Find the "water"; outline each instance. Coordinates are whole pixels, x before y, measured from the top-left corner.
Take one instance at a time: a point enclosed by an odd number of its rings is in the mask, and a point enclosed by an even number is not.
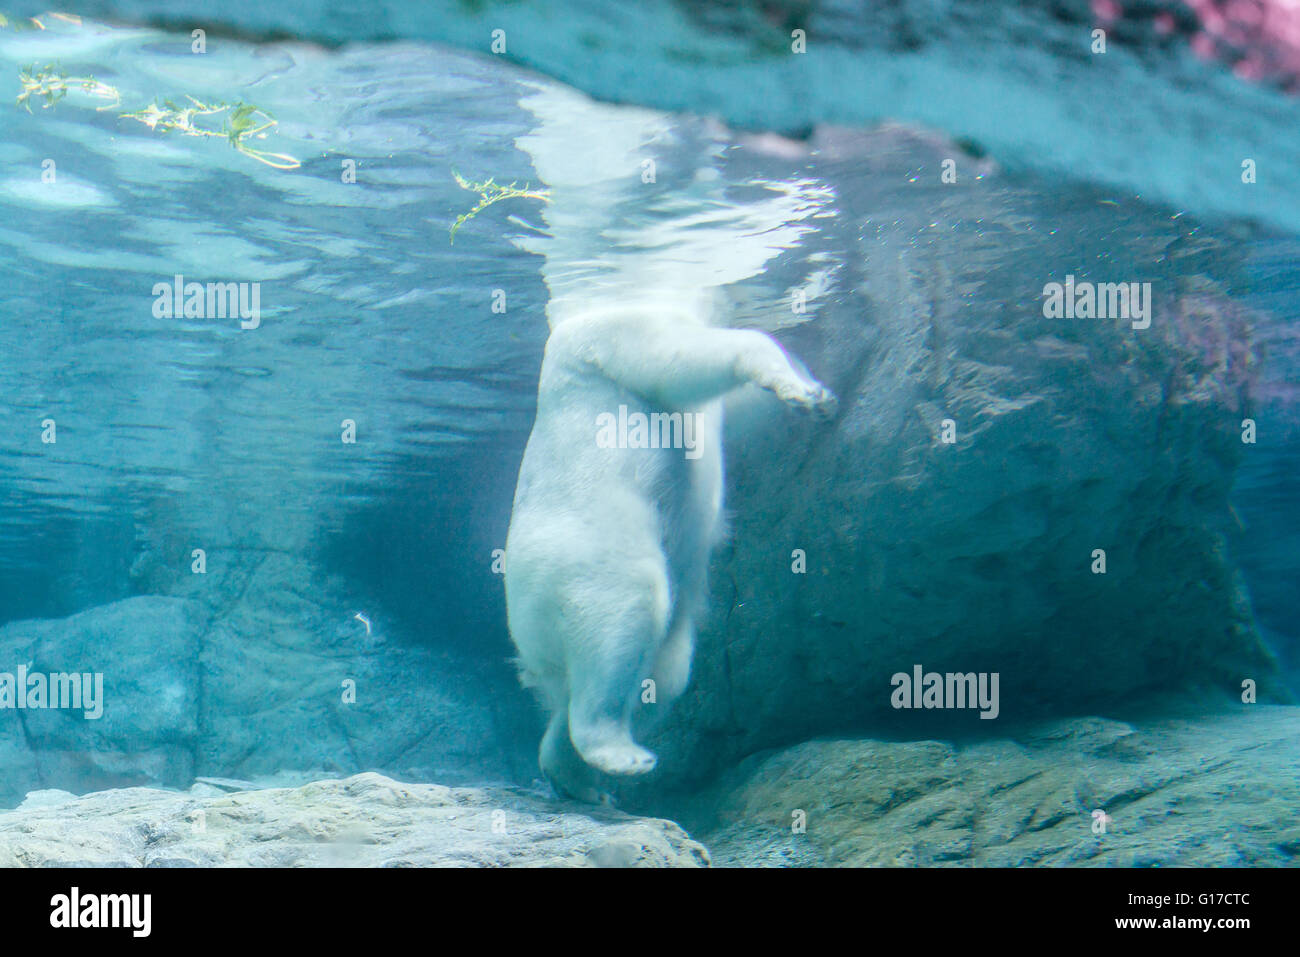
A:
[[[694,686],[664,734],[665,793],[687,794],[752,753],[832,733],[964,737],[968,726],[888,711],[888,692],[867,699],[853,677],[926,665],[1004,672],[1009,722],[1111,711],[1201,684],[1207,714],[1236,693],[1235,638],[1195,638],[1185,660],[1161,645],[1162,614],[1179,606],[1237,608],[1280,661],[1270,702],[1300,687],[1296,620],[1297,241],[1274,228],[1204,216],[1074,179],[1005,172],[935,133],[820,129],[810,143],[730,130],[717,120],[604,104],[493,59],[411,42],[343,47],[216,40],[197,58],[186,34],[47,19],[45,31],[0,31],[6,97],[28,65],[104,85],[0,112],[0,282],[3,286],[0,459],[0,671],[23,664],[107,673],[110,699],[102,734],[54,717],[0,738],[10,769],[8,804],[41,787],[84,792],[133,782],[187,788],[198,777],[332,776],[373,769],[417,780],[540,786],[534,755],[543,719],[512,674],[499,567],[520,455],[532,424],[547,328],[595,302],[660,297],[773,333],[841,395],[854,444],[830,445],[808,425],[749,395],[731,409],[732,537],[717,563]],[[1042,285],[1069,271],[1101,283],[1126,277],[1156,284],[1161,323],[1181,349],[1226,350],[1247,330],[1259,358],[1163,367],[1165,339],[1095,346],[1093,329],[1038,326]],[[988,370],[1007,364],[1022,383],[1050,380],[1018,364],[1050,363],[1095,347],[1090,367],[1150,375],[1204,377],[1163,419],[1164,438],[1124,435],[1153,419],[1108,408],[1107,396],[1145,396],[1120,372],[1083,388],[1068,361],[1055,388],[985,401]],[[279,124],[242,144],[149,127],[120,114],[186,96],[205,103],[253,103]],[[1091,509],[1141,540],[1108,539],[1118,574],[1143,583],[1093,609],[1051,610],[1049,594],[1083,588],[1054,548],[1086,553]],[[184,281],[261,284],[255,329],[228,317],[157,315],[155,285]],[[181,601],[187,638],[152,654],[140,642],[172,629],[160,606],[131,605],[109,626],[30,627],[142,595]],[[1117,629],[1094,649],[1137,646],[1131,675],[1089,671],[1071,651],[1093,619]],[[926,434],[952,407],[976,436],[974,472],[940,463]],[[547,191],[493,204],[449,234],[478,199],[454,175]],[[793,594],[784,575],[790,546],[809,548],[821,585]],[[1053,401],[1078,443],[1061,443],[1053,419],[1006,420],[1023,402]],[[1188,594],[1176,598],[1180,569],[1123,563],[1214,554],[1220,534],[1229,559],[1189,563]],[[623,795],[631,807],[663,811],[654,783]],[[1232,446],[1243,416],[1259,421],[1260,443]],[[744,634],[781,645],[768,672]],[[336,702],[342,681],[360,677],[358,707]],[[942,159],[958,156],[959,187],[939,182]],[[1134,448],[1151,456],[1151,485],[1132,466]],[[175,687],[175,714],[145,704]],[[771,540],[779,574],[752,556]],[[1226,600],[1238,568],[1247,591]]]

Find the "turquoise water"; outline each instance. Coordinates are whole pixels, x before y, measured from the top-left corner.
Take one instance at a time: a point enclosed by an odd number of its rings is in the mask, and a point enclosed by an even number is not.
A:
[[[743,131],[691,114],[606,105],[497,59],[417,42],[322,47],[213,37],[198,57],[187,33],[44,19],[45,30],[0,31],[0,97],[19,97],[23,69],[69,84],[66,97],[0,106],[0,423],[0,671],[25,663],[105,673],[121,698],[101,729],[50,723],[3,730],[13,802],[37,786],[86,791],[128,782],[186,786],[195,777],[376,770],[428,780],[534,782],[541,717],[514,679],[495,549],[503,548],[519,460],[531,426],[547,325],[588,303],[657,291],[714,302],[725,323],[769,330],[842,394],[847,453],[766,405],[740,403],[729,458],[736,536],[714,568],[714,605],[753,615],[786,646],[806,626],[834,637],[833,655],[811,640],[771,679],[771,701],[715,715],[723,646],[736,683],[757,653],[705,627],[695,697],[684,703],[664,754],[709,773],[754,751],[846,729],[895,728],[883,696],[858,707],[852,669],[910,670],[915,649],[900,637],[897,663],[879,663],[848,636],[878,608],[896,635],[907,611],[935,656],[960,650],[1008,676],[1011,717],[1071,712],[1206,683],[1230,699],[1242,674],[1259,677],[1276,703],[1300,687],[1294,582],[1300,569],[1297,242],[1280,223],[1239,219],[1075,177],[1043,174],[928,131],[818,129],[807,141]],[[1039,315],[1041,286],[1069,271],[1103,282],[1124,277],[1157,285],[1157,324],[1199,360],[1161,365],[1176,348],[1155,337],[1095,348],[1096,385],[1079,386],[1080,366],[1050,365],[1094,342],[1089,326],[1019,333],[1014,317]],[[1112,517],[1121,500],[1133,509],[1116,527],[1141,529],[1125,597],[1105,599],[1106,642],[1148,649],[1125,675],[1066,664],[1096,611],[1046,612],[1047,596],[1081,587],[1052,549],[1084,547],[1090,511]],[[1253,650],[1248,673],[1208,665],[1230,642],[1210,626],[1183,663],[1162,635],[1177,608],[1225,607],[1235,572],[1242,626],[1277,658],[1275,679]],[[792,524],[839,561],[840,585],[795,597],[745,549]],[[259,283],[258,317],[159,315],[157,285]],[[123,115],[165,102],[231,106],[188,118],[214,132],[250,103],[266,137],[195,136]],[[922,423],[943,418],[945,402],[974,412],[976,473],[933,465]],[[548,191],[494,203],[450,233],[478,199],[455,176]],[[1026,391],[982,404],[974,381],[1005,363]],[[96,610],[139,597],[173,599],[187,625],[177,630],[160,605],[132,605],[103,625]],[[1163,389],[1181,398],[1159,417],[1108,406]],[[909,374],[921,357],[952,357],[919,391]],[[960,627],[980,618],[1008,644],[980,647]],[[350,675],[367,691],[358,712],[334,701]],[[1054,403],[1052,416],[1013,418],[1030,399]],[[1245,417],[1258,422],[1258,443],[1233,443]],[[957,186],[939,181],[942,159],[958,157]],[[874,504],[862,534],[847,502]],[[89,613],[96,624],[29,625]],[[987,510],[966,516],[962,503],[985,496]],[[806,312],[788,308],[797,289],[809,293]]]

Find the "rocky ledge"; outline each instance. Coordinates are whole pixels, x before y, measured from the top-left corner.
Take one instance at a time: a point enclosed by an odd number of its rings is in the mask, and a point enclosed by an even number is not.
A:
[[[708,852],[671,821],[633,817],[613,810],[556,802],[520,788],[452,788],[430,784],[403,784],[371,772],[342,779],[318,781],[291,788],[259,788],[246,782],[201,781],[185,792],[138,787],[100,791],[80,797],[61,791],[33,791],[19,808],[0,814],[0,866],[112,866],[135,867],[248,866],[538,866],[546,867],[707,866]]]
[[[1024,725],[998,738],[966,742],[823,739],[753,755],[675,807],[656,806],[684,822],[703,845],[672,821],[553,800],[536,791],[507,787],[452,788],[431,784],[402,784],[374,772],[291,787],[203,777],[186,792],[139,787],[100,791],[80,797],[61,791],[35,791],[14,811],[0,812],[0,866],[689,866],[1289,866],[1300,859],[1300,708],[1257,705],[1218,715],[1122,721],[1093,717]]]

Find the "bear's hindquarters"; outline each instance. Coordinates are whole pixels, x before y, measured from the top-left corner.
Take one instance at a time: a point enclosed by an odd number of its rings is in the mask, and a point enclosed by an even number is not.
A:
[[[552,715],[538,755],[542,771],[560,791],[585,800],[594,800],[593,774],[583,764],[611,774],[641,774],[654,768],[656,755],[637,745],[632,736],[632,716],[645,679],[652,678],[673,612],[667,560],[652,533],[655,524],[648,509],[641,522],[628,520],[628,509],[617,533],[610,535],[611,522],[568,519],[534,522],[528,509],[515,514],[507,544],[506,595],[510,632],[517,648],[522,681],[537,688]]]

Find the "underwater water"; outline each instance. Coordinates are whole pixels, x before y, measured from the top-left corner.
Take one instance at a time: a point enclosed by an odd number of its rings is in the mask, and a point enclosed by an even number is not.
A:
[[[1,93],[19,102],[0,107],[0,674],[0,807],[28,810],[109,789],[145,786],[198,801],[373,772],[385,778],[277,799],[321,811],[398,785],[482,788],[523,818],[583,806],[551,789],[537,760],[547,713],[517,678],[502,571],[521,459],[536,417],[543,355],[551,330],[613,306],[685,309],[714,325],[765,332],[840,400],[829,420],[803,415],[748,384],[726,400],[724,537],[710,554],[689,686],[671,707],[637,696],[635,735],[659,755],[651,775],[606,775],[599,788],[631,814],[678,820],[719,864],[1294,864],[1300,553],[1300,273],[1291,188],[1261,177],[1240,217],[1225,212],[1220,183],[1195,207],[1196,186],[1124,187],[1140,164],[1097,178],[1046,168],[921,123],[818,123],[799,136],[714,114],[607,103],[499,57],[418,40],[365,38],[336,47],[213,31],[200,54],[189,31],[47,16],[0,28]],[[197,863],[491,863],[499,845],[358,852],[341,837],[324,857],[244,857],[237,831],[219,851],[172,844],[167,854]],[[1052,314],[1049,286],[1133,283],[1133,315]],[[44,860],[90,860],[62,847],[103,824],[88,811],[41,835]],[[86,675],[80,708],[33,695],[32,675]],[[680,831],[663,830],[644,853],[660,864],[703,859]],[[971,699],[954,704],[952,680],[930,691],[929,673],[972,675]],[[610,486],[579,475],[573,509]],[[796,807],[823,827],[791,831]],[[1109,841],[1094,811],[1117,819]],[[1170,830],[1175,805],[1193,821]]]

